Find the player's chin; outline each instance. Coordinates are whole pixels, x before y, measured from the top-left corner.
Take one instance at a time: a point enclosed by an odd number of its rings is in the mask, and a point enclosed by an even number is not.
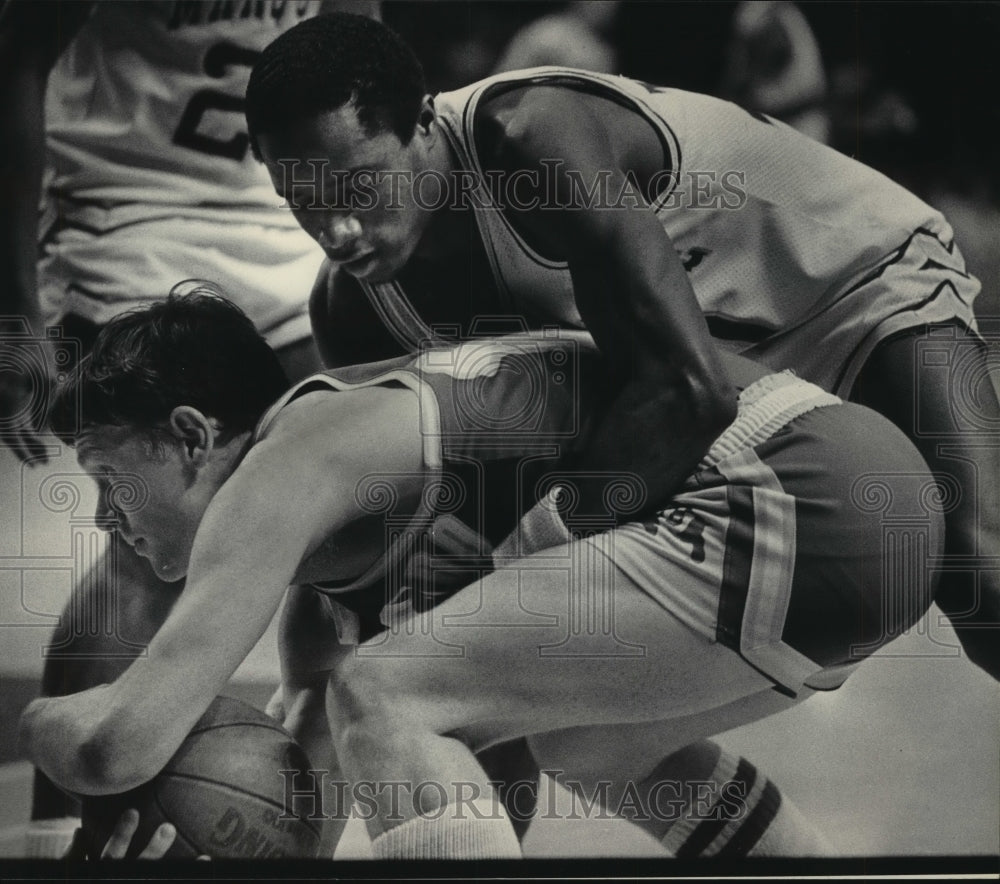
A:
[[[399,268],[394,261],[386,262],[378,253],[372,253],[358,260],[342,264],[340,268],[356,279],[375,284],[389,281],[395,277]]]
[[[161,560],[154,557],[150,557],[150,564],[154,573],[159,580],[168,583],[173,583],[183,580],[186,576],[187,569],[186,566],[182,566],[175,561],[165,560]]]

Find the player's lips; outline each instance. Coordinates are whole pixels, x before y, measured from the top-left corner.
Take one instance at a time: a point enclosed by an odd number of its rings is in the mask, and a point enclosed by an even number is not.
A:
[[[342,265],[348,265],[367,258],[371,252],[341,251],[336,251],[329,248],[326,252],[327,257],[333,262]]]
[[[350,273],[353,273],[362,269],[374,256],[375,252],[365,252],[367,253],[357,254],[343,258],[338,258],[333,254],[327,253],[328,257],[341,268]]]

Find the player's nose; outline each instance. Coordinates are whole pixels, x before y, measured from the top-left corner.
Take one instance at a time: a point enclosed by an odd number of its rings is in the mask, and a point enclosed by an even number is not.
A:
[[[317,239],[321,247],[328,252],[343,255],[352,251],[355,243],[362,235],[362,226],[359,220],[352,214],[346,214],[335,212],[329,212],[326,217],[323,224],[319,230]]]

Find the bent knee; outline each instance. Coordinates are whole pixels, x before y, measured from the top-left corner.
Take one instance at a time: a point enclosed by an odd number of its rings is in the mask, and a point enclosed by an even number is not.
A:
[[[452,705],[448,698],[440,696],[435,686],[433,675],[400,659],[390,660],[347,654],[337,664],[330,675],[326,696],[327,716],[335,740],[367,741],[372,740],[384,742],[393,735],[407,735],[417,731],[444,734],[451,726],[448,713]]]

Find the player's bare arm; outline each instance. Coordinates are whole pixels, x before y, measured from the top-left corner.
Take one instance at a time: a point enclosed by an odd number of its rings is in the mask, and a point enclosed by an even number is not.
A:
[[[359,481],[373,469],[399,475],[397,491],[403,501],[417,492],[423,482],[417,399],[407,391],[367,390],[333,395],[308,394],[285,408],[268,437],[254,446],[208,504],[192,546],[186,587],[166,622],[150,644],[148,657],[137,660],[117,682],[67,697],[36,700],[22,718],[22,744],[40,768],[62,787],[84,794],[116,793],[143,783],[160,770],[263,633],[302,562],[332,534],[364,515],[354,493]],[[210,459],[213,440],[210,421],[186,414],[183,453],[195,471]]]
[[[486,161],[510,173],[523,169],[538,174],[541,187],[552,186],[568,207],[555,210],[508,211],[508,216],[543,246],[545,254],[568,261],[578,310],[607,362],[619,391],[590,447],[586,468],[604,471],[629,471],[644,480],[650,505],[672,493],[736,413],[736,393],[728,381],[685,272],[664,230],[647,204],[624,200],[622,206],[586,205],[586,197],[570,178],[577,175],[587,184],[604,178],[612,198],[625,188],[627,175],[641,182],[648,172],[633,169],[644,160],[640,145],[653,134],[642,123],[631,122],[637,132],[611,125],[608,116],[595,110],[593,98],[556,88],[532,88],[484,109],[484,139],[494,146]],[[650,173],[660,159],[648,145],[645,152]]]
[[[91,3],[46,4],[10,1],[0,4],[0,124],[6,134],[0,141],[0,203],[5,207],[0,220],[0,316],[23,318],[35,339],[44,334],[37,290],[36,266],[38,215],[44,159],[44,105],[47,77],[55,61],[89,14]],[[38,380],[20,372],[6,371],[0,374],[0,419],[8,419],[21,413],[35,392],[30,386]],[[22,461],[41,454],[39,428],[23,422],[11,434],[9,445]],[[9,338],[0,345],[10,346]],[[1,329],[5,334],[13,329]]]

